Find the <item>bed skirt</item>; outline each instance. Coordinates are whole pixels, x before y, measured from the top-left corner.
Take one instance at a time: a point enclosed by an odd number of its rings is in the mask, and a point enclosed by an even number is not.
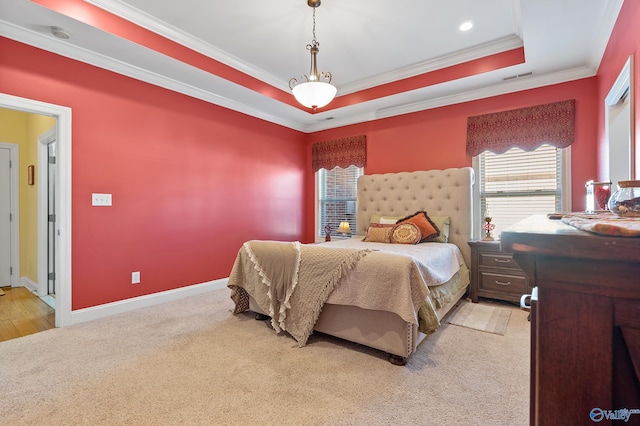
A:
[[[427,335],[419,331],[417,325],[403,320],[399,315],[390,312],[365,309],[355,306],[351,306],[325,303],[318,319],[314,327],[315,331],[367,346],[401,357],[409,357],[416,349],[418,345]],[[463,284],[442,303],[442,297],[439,303],[433,302],[434,308],[439,320],[443,319],[459,302],[468,290],[469,278],[468,270],[465,266],[463,276]],[[264,314],[257,305],[250,296],[249,309],[254,312]],[[447,286],[448,282],[442,285]]]

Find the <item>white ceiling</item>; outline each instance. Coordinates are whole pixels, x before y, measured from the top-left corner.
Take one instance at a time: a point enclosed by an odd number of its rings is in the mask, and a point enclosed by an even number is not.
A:
[[[90,25],[77,13],[57,12],[26,0],[0,0],[0,35],[174,90],[294,129],[310,132],[587,77],[595,75],[623,0],[368,0],[324,0],[316,12],[316,34],[319,44],[318,69],[332,73],[339,97],[360,92],[384,84],[524,46],[524,63],[382,97],[355,102],[336,108],[331,105],[316,113],[250,89],[197,67]],[[67,0],[67,4],[76,4],[77,9],[98,7],[228,65],[289,95],[288,80],[309,73],[310,56],[306,48],[312,37],[312,10],[304,0],[280,0],[269,2],[254,0],[191,0],[169,1],[145,0]],[[61,40],[51,35],[50,26],[60,26],[72,34],[69,40]],[[460,32],[457,27],[465,20],[472,20],[475,26],[468,32]]]

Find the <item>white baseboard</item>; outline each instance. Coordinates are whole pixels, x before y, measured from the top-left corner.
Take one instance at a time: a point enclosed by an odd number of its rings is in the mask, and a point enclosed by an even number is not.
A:
[[[38,284],[27,277],[20,277],[20,282],[19,286],[24,287],[33,292],[37,293],[38,288]]]
[[[77,310],[71,311],[71,325],[102,318],[151,306],[219,289],[226,287],[229,278],[225,278],[208,282],[152,294],[96,306]]]

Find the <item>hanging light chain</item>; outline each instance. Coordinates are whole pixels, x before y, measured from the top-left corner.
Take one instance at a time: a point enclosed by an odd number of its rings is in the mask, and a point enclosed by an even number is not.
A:
[[[316,35],[316,7],[314,7],[313,10],[313,17],[312,36],[312,44],[316,46],[320,44],[317,42]]]

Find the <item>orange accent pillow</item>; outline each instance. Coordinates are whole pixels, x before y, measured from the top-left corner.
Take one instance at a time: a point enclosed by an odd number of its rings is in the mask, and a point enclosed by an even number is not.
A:
[[[425,211],[420,211],[409,216],[404,218],[397,221],[397,224],[406,223],[412,223],[416,225],[420,231],[421,237],[420,242],[425,242],[431,238],[436,237],[440,235],[440,231],[435,224],[428,216]]]

